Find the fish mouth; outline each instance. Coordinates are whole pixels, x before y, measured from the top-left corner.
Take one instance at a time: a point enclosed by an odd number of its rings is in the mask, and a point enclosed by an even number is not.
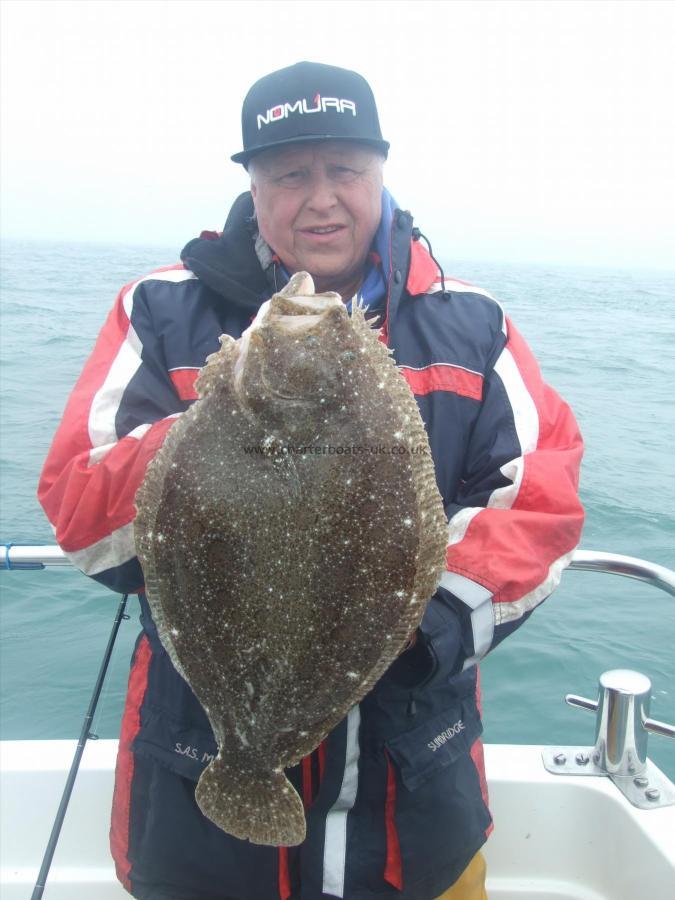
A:
[[[332,309],[343,307],[342,299],[338,293],[327,293],[322,295],[308,296],[293,296],[279,297],[277,303],[277,297],[272,298],[271,306],[268,312],[268,318],[275,321],[283,317],[291,320],[298,319],[313,319],[317,322]]]
[[[292,403],[307,404],[314,402],[314,398],[310,395],[300,395],[287,393],[269,384],[263,372],[261,375],[261,382],[266,392],[272,397]]]
[[[323,313],[315,314],[306,314],[302,313],[287,315],[289,314],[276,314],[270,313],[270,324],[272,324],[280,330],[288,333],[309,331],[319,324],[323,317]]]
[[[252,340],[258,345],[265,331],[275,331],[285,336],[306,337],[314,333],[318,335],[323,319],[337,309],[346,317],[346,310],[339,294],[328,292],[315,295],[313,278],[307,272],[299,272],[294,274],[284,289],[263,303],[254,320],[241,336],[234,368],[234,390],[240,392]],[[268,394],[285,402],[306,403],[315,403],[314,395],[295,395],[271,386],[261,372],[261,381]]]
[[[287,403],[302,405],[310,404],[314,402],[313,398],[308,396],[292,395],[286,394],[272,388],[263,380],[266,389],[272,397],[285,401]]]

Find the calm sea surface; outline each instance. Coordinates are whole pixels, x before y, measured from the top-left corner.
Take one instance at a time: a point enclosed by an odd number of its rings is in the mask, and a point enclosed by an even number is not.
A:
[[[675,274],[446,262],[446,272],[481,285],[498,297],[534,349],[546,377],[575,409],[587,444],[581,487],[588,517],[581,546],[642,557],[675,568]],[[165,248],[7,242],[2,249],[0,539],[4,543],[53,543],[52,532],[34,497],[39,471],[70,391],[120,286],[154,267],[175,262],[177,254]],[[609,668],[635,668],[650,676],[653,686],[652,717],[675,723],[675,599],[641,583],[592,573],[567,572],[560,587],[523,628],[499,647],[482,665],[486,740],[491,742],[590,744],[593,738],[593,717],[563,705],[566,691],[595,697],[598,674]],[[0,620],[1,736],[6,739],[74,738],[79,732],[115,612],[117,597],[75,571],[54,569],[34,572],[0,572]],[[131,600],[131,620],[123,623],[94,728],[101,737],[117,737],[131,649],[137,632],[137,600]],[[675,780],[675,742],[651,735],[650,756]]]

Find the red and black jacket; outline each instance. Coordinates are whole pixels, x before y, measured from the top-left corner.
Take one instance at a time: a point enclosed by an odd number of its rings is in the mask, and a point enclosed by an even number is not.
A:
[[[209,882],[196,896],[270,900],[295,896],[308,900],[329,896],[361,900],[389,896],[412,900],[430,900],[454,882],[491,829],[483,771],[476,662],[524,621],[555,587],[579,540],[583,518],[577,491],[582,442],[570,408],[543,382],[535,359],[497,302],[483,291],[450,278],[441,283],[435,263],[413,237],[411,214],[393,208],[387,220],[389,253],[382,261],[388,285],[382,332],[417,400],[427,430],[439,488],[449,520],[447,570],[422,622],[418,640],[310,758],[290,772],[307,808],[307,842],[293,850],[256,847],[159,813],[149,826],[147,816],[157,771],[176,774],[193,784],[216,749],[207,719],[160,644],[141,593],[143,633],[134,656],[120,746],[111,846],[122,882],[141,898],[148,883],[171,884],[170,858],[161,856],[180,830],[198,879],[200,853]],[[123,288],[67,405],[42,474],[38,495],[61,545],[81,571],[118,591],[140,591],[144,583],[133,545],[134,496],[147,466],[175,419],[195,400],[194,381],[207,356],[218,349],[221,332],[239,337],[271,289],[256,255],[250,231],[252,201],[247,193],[236,201],[222,235],[189,243],[180,265],[153,273]]]

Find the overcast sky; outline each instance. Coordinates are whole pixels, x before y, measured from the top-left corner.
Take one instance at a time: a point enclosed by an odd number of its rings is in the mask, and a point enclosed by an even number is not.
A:
[[[222,227],[231,199],[247,187],[245,173],[228,158],[241,147],[240,108],[246,89],[261,75],[304,58],[358,69],[369,80],[377,97],[383,134],[392,144],[385,183],[403,207],[411,209],[441,258],[529,261],[675,268],[675,4],[671,2],[344,2],[141,2],[5,0],[2,4],[2,172],[2,233],[6,237],[164,244],[178,249],[203,228]]]

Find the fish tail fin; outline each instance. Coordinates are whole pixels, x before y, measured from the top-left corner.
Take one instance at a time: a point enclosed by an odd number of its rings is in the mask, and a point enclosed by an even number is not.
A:
[[[250,772],[243,766],[239,768],[228,765],[218,756],[203,772],[198,783],[195,796],[197,803],[203,814],[224,831],[240,839],[248,840],[253,843],[275,846],[294,846],[305,840],[306,824],[302,801],[282,770],[266,772]]]

